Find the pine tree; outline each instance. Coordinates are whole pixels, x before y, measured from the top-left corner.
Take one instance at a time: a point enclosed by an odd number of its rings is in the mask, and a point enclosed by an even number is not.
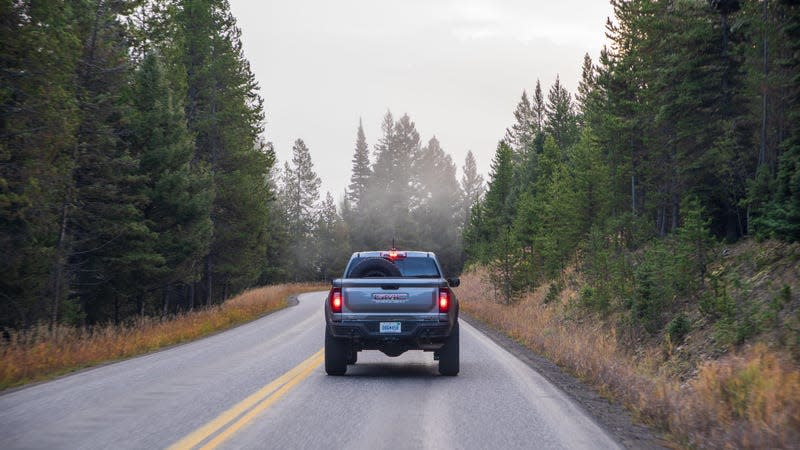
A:
[[[514,112],[515,122],[511,127],[506,129],[505,140],[514,151],[516,155],[519,155],[517,159],[521,159],[530,149],[533,145],[535,136],[539,129],[536,117],[529,100],[526,91],[523,91],[521,98]]]
[[[195,281],[195,267],[199,266],[202,258],[207,252],[211,237],[210,211],[212,202],[209,176],[202,166],[192,167],[191,162],[194,155],[194,145],[188,133],[183,109],[176,101],[164,75],[160,60],[154,53],[145,56],[137,75],[133,93],[132,135],[131,144],[133,152],[138,153],[140,173],[147,178],[143,193],[148,199],[143,211],[148,228],[156,239],[149,243],[152,258],[134,273],[142,290],[140,294],[140,307],[143,312],[145,291],[161,288],[161,300],[168,300],[165,290],[170,283]],[[162,306],[166,312],[169,306],[166,302]]]
[[[314,271],[314,265],[317,261],[314,240],[319,211],[319,189],[322,182],[314,170],[310,152],[302,139],[296,139],[292,149],[292,164],[286,163],[283,174],[283,188],[281,194],[282,207],[285,212],[287,229],[289,234],[290,274],[297,280],[310,278]]]
[[[316,226],[315,237],[317,245],[317,265],[320,279],[327,280],[342,275],[347,260],[348,248],[348,238],[347,227],[338,212],[332,195],[329,191],[321,204]]]
[[[492,260],[498,250],[495,244],[501,233],[510,232],[515,213],[514,209],[515,205],[511,204],[511,196],[513,188],[513,164],[512,159],[513,151],[504,141],[500,141],[493,159],[488,187],[484,198],[477,206],[472,209],[470,224],[465,232],[465,250],[471,259],[484,262]]]
[[[382,135],[375,146],[374,151],[375,156],[372,171],[375,176],[371,179],[370,190],[378,189],[385,192],[388,188],[389,177],[394,166],[396,157],[394,149],[395,131],[395,123],[391,111],[387,111],[384,117],[381,125]]]
[[[543,135],[537,119],[537,114],[532,107],[524,90],[522,98],[514,113],[515,121],[511,128],[507,128],[505,140],[513,150],[514,182],[514,188],[509,199],[510,204],[516,204],[521,192],[531,187],[536,175],[536,167],[540,146],[538,145]]]
[[[76,168],[73,172],[75,192],[65,234],[71,246],[66,272],[73,277],[72,291],[90,322],[104,321],[110,318],[117,322],[137,309],[134,300],[137,287],[136,272],[144,266],[159,262],[148,246],[157,236],[147,227],[142,211],[148,201],[141,188],[147,179],[138,172],[139,162],[123,138],[129,131],[126,121],[129,106],[125,97],[129,81],[128,51],[124,29],[120,19],[128,13],[132,5],[97,0],[93,5],[85,4],[78,25],[84,44],[81,62],[78,68],[80,123],[77,136]]]
[[[382,126],[383,134],[375,148],[375,158],[367,196],[369,208],[364,222],[367,232],[364,236],[365,244],[377,248],[385,247],[394,240],[398,246],[404,246],[415,242],[416,231],[410,216],[412,209],[420,202],[414,188],[417,182],[411,165],[417,157],[420,147],[420,136],[408,115],[404,115],[395,123],[390,111],[386,113]]]
[[[532,109],[536,124],[536,129],[543,130],[545,125],[546,107],[540,81],[537,79],[533,100]]]
[[[547,133],[554,138],[557,146],[564,151],[577,140],[577,121],[570,93],[561,85],[558,75],[555,82],[551,88],[548,95],[548,100],[545,111],[546,118],[544,127]]]
[[[291,165],[287,162],[284,169],[283,194],[287,216],[293,235],[301,239],[307,237],[316,218],[321,180],[313,169],[313,162],[309,150],[302,139],[297,139],[292,148],[292,158]]]
[[[484,191],[484,180],[482,175],[478,173],[477,166],[474,156],[471,150],[467,152],[464,164],[462,167],[462,176],[460,181],[461,189],[463,193],[462,202],[462,213],[465,225],[469,223],[470,219],[470,211],[482,198]]]
[[[176,65],[184,68],[186,75],[186,113],[189,130],[196,136],[195,158],[210,168],[214,189],[214,203],[212,208],[213,238],[203,269],[203,292],[206,303],[215,302],[248,286],[259,277],[269,236],[269,200],[272,194],[266,181],[275,159],[264,150],[259,136],[263,129],[263,102],[258,94],[258,86],[242,51],[241,34],[225,0],[182,0],[177,11],[178,39],[184,43]]]
[[[359,120],[359,125],[357,133],[356,147],[352,161],[352,170],[351,181],[348,188],[348,198],[353,208],[357,210],[360,206],[361,200],[364,199],[371,173],[369,155],[369,151],[364,132],[361,120]]]
[[[583,116],[592,91],[595,85],[595,69],[590,55],[586,52],[582,67],[581,78],[578,85],[578,91],[575,97],[575,107],[578,117],[578,121],[581,126],[583,126]]]
[[[420,200],[411,214],[417,230],[416,245],[420,248],[426,248],[436,253],[446,273],[456,273],[460,271],[461,253],[459,248],[460,234],[459,227],[453,225],[461,223],[460,212],[460,190],[456,177],[456,167],[451,158],[441,147],[438,140],[434,135],[420,152],[414,163],[414,169],[417,179],[416,195]]]

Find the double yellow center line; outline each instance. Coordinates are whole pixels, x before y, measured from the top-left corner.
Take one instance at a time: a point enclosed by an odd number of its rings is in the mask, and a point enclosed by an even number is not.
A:
[[[259,414],[269,407],[299,383],[310,375],[324,360],[324,348],[309,358],[221,414],[203,426],[169,447],[169,450],[182,450],[198,448],[203,450],[214,449],[231,436],[249,423]]]

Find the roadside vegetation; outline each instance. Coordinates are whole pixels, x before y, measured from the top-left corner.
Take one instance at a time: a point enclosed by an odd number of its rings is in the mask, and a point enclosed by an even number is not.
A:
[[[558,80],[545,92],[538,82],[531,96],[524,91],[504,139],[497,146],[485,195],[472,207],[462,236],[468,269],[459,296],[467,312],[515,338],[630,407],[640,419],[661,429],[677,444],[693,448],[788,448],[800,441],[800,187],[800,5],[793,2],[611,0],[615,17],[606,25],[609,43],[595,62],[587,55],[574,97]]]
[[[0,341],[0,390],[34,381],[46,379],[79,369],[107,362],[134,356],[203,337],[255,319],[286,306],[289,297],[300,293],[326,289],[319,284],[284,284],[249,290],[216,306],[163,317],[138,317],[120,325],[108,324],[85,328],[62,325],[53,328],[43,325],[20,331],[7,331]]]
[[[640,420],[661,430],[672,442],[691,448],[793,448],[800,438],[800,300],[786,282],[796,286],[800,275],[800,245],[747,242],[730,247],[719,247],[726,254],[711,261],[709,278],[725,278],[677,300],[659,312],[665,327],[649,334],[637,313],[618,297],[599,309],[593,283],[573,267],[564,270],[558,278],[521,295],[509,305],[505,303],[485,267],[473,269],[463,274],[459,297],[463,311],[549,359],[609,397],[621,402]],[[709,312],[709,303],[726,291],[725,305]]]

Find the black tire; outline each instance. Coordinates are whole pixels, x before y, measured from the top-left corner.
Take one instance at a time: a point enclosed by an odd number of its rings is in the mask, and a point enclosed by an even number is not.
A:
[[[345,374],[347,367],[347,349],[345,343],[340,339],[333,337],[326,329],[325,338],[325,370],[328,375],[340,376]]]
[[[352,365],[356,364],[358,357],[358,352],[354,350],[348,350],[347,355],[346,361],[347,365]]]
[[[350,272],[349,278],[360,278],[383,277],[383,278],[398,277],[402,276],[400,271],[393,263],[386,259],[378,257],[371,257],[363,260],[356,265]]]
[[[449,337],[444,345],[439,351],[439,374],[447,376],[455,376],[459,373],[460,365],[459,325],[458,322],[456,322]]]

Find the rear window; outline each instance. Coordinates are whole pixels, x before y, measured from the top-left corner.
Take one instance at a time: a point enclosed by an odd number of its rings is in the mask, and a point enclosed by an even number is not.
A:
[[[406,257],[408,258],[395,260],[393,263],[398,267],[403,277],[430,278],[440,278],[439,272],[433,259],[426,257]],[[352,260],[345,278],[350,277],[350,273],[355,266],[365,258],[361,257],[357,257]]]

